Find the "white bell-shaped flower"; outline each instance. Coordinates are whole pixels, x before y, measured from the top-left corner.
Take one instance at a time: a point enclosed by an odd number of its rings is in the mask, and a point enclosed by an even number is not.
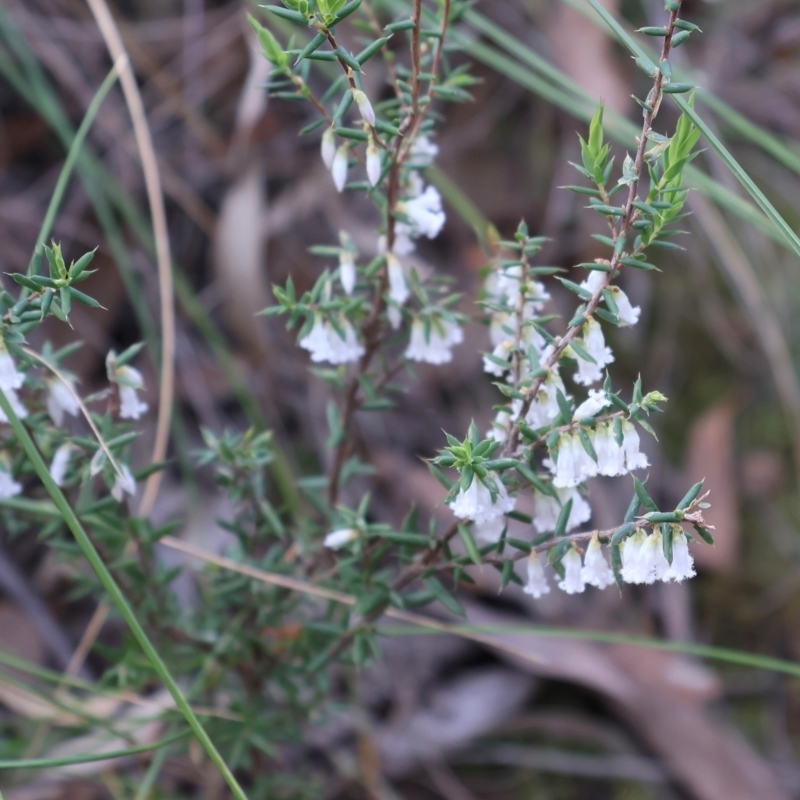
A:
[[[623,324],[631,326],[635,325],[639,320],[641,309],[633,306],[624,291],[618,287],[613,285],[606,287],[613,296],[619,312],[619,319]],[[605,282],[606,274],[599,271],[593,270],[580,286],[594,294],[599,291]]]
[[[56,426],[62,426],[64,421],[64,415],[68,414],[72,416],[78,416],[80,409],[78,401],[74,393],[74,387],[60,379],[56,378],[48,382],[47,411]]]
[[[563,506],[572,499],[572,505],[566,527],[566,533],[571,531],[588,521],[591,517],[591,506],[575,487],[567,489],[556,489],[559,501],[549,495],[535,492],[535,506],[533,520],[533,524],[537,533],[546,533],[554,531]]]
[[[505,442],[508,435],[508,429],[511,418],[511,414],[506,410],[501,409],[496,415],[495,419],[485,436],[500,442]]]
[[[541,557],[537,552],[532,550],[527,562],[527,581],[523,589],[524,593],[531,595],[535,600],[550,592],[550,587],[545,574]]]
[[[641,311],[640,307],[636,306],[632,306],[628,297],[619,287],[610,287],[619,311],[619,319],[625,324],[629,326],[633,326],[637,324]]]
[[[5,344],[0,338],[0,389],[6,390],[16,390],[22,387],[25,379],[25,375],[17,370],[15,361],[6,348]]]
[[[603,368],[614,361],[614,356],[610,348],[606,345],[601,326],[594,318],[590,318],[583,326],[582,345],[586,352],[593,358],[594,362],[589,361],[576,351],[578,370],[575,379],[577,383],[588,386],[603,379]]]
[[[4,464],[0,466],[0,499],[9,499],[20,494],[23,488],[21,484],[14,480],[13,476],[7,466]]]
[[[115,370],[115,379],[119,386],[120,406],[120,418],[125,419],[139,419],[149,408],[148,404],[140,400],[137,393],[144,388],[144,380],[142,375],[136,368],[126,365]]]
[[[505,516],[501,515],[480,523],[474,523],[475,538],[479,541],[487,544],[499,542],[506,527],[507,523]]]
[[[429,185],[422,193],[398,204],[398,211],[407,217],[411,222],[411,235],[422,236],[432,239],[438,236],[446,220],[446,216],[442,208],[441,196],[436,188]]]
[[[578,406],[573,415],[573,420],[579,420],[594,417],[611,404],[611,401],[603,390],[590,390],[588,399]]]
[[[625,456],[628,471],[647,467],[649,463],[646,455],[640,451],[640,438],[633,424],[627,420],[622,421],[623,442],[622,446]]]
[[[565,432],[559,439],[559,445],[555,476],[552,483],[558,488],[568,488],[576,486],[588,478],[597,475],[597,465],[585,450],[577,435]]]
[[[669,564],[663,552],[663,541],[661,533],[657,531],[648,535],[641,547],[639,554],[639,570],[645,584],[651,584],[657,580],[664,580],[669,570]]]
[[[435,320],[431,322],[428,336],[426,340],[424,322],[417,316],[412,324],[409,344],[405,352],[405,357],[410,360],[438,365],[448,363],[452,360],[452,346],[463,342],[463,330],[456,324],[446,320]]]
[[[135,495],[137,486],[133,475],[127,465],[121,463],[118,464],[120,472],[116,476],[114,485],[111,491],[112,496],[119,502],[122,502],[124,495],[127,494],[132,497]]]
[[[338,529],[330,532],[326,535],[323,543],[325,547],[335,550],[340,549],[358,538],[359,534],[357,530],[352,528]]]
[[[606,476],[617,476],[626,474],[627,470],[625,466],[625,451],[618,445],[610,422],[597,423],[593,443],[598,460],[598,474]]]
[[[568,594],[582,593],[585,589],[585,582],[582,573],[582,563],[580,554],[573,546],[563,558],[561,563],[565,571],[565,578],[558,583],[559,588]]]
[[[416,169],[424,169],[432,164],[439,152],[439,147],[426,136],[420,135],[415,140],[409,152],[409,157],[406,163],[410,166]]]
[[[335,364],[341,364],[356,361],[363,355],[365,351],[363,346],[358,340],[356,332],[350,321],[341,316],[338,321],[343,335],[328,321],[324,319],[321,315],[317,314],[310,332],[298,342],[301,347],[309,351],[311,358],[315,363],[324,362]]]
[[[681,530],[674,530],[672,546],[673,554],[672,564],[670,566],[667,573],[666,578],[679,582],[695,576],[694,561],[688,547],[688,541],[685,533]]]
[[[641,552],[646,540],[645,534],[641,531],[637,530],[633,535],[625,539],[620,546],[620,554],[622,566],[621,574],[624,581],[628,583],[636,584],[640,584],[645,582],[647,575],[641,557]]]
[[[548,369],[548,373],[541,385],[525,417],[525,421],[531,428],[536,429],[548,426],[560,413],[557,397],[559,389],[565,397],[569,398],[558,370],[558,363]],[[543,358],[547,358],[549,347],[543,354]]]
[[[603,589],[613,584],[615,580],[613,572],[608,565],[602,551],[598,536],[595,534],[591,539],[584,558],[584,564],[582,570],[582,579],[588,584]]]
[[[490,521],[514,509],[516,501],[508,493],[506,488],[496,473],[489,473],[489,477],[493,479],[497,488],[496,496],[493,501],[489,488],[475,476],[467,489],[460,489],[454,500],[448,504],[455,516],[464,519],[470,519],[479,524]]]
[[[6,388],[1,390],[11,406],[13,411],[21,420],[29,416],[27,410],[19,398],[16,391],[14,389]],[[5,413],[0,408],[0,422],[7,423],[8,419]]]
[[[404,271],[399,259],[391,253],[386,253],[389,288],[389,295],[398,305],[402,306],[406,301],[410,295],[410,291],[408,287]]]
[[[492,359],[484,355],[483,358],[484,371],[494,376],[501,377],[511,369],[510,355],[514,348],[513,342],[505,341],[497,345],[492,352]],[[499,359],[505,362],[505,366],[498,364],[495,359]]]
[[[62,487],[66,476],[74,447],[71,443],[67,442],[59,447],[55,452],[49,468],[50,475],[57,486]]]

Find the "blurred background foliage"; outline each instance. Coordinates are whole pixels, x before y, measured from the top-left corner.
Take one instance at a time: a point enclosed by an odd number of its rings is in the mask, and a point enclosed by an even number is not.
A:
[[[191,466],[203,425],[215,431],[265,424],[274,429],[286,475],[326,459],[324,409],[329,396],[278,321],[254,316],[290,274],[301,292],[310,287],[323,266],[307,246],[334,241],[342,227],[369,243],[374,213],[358,201],[338,197],[318,156],[318,140],[296,134],[311,119],[308,107],[265,97],[266,66],[251,37],[242,0],[121,0],[113,6],[143,92],[167,201],[178,308],[176,412],[169,469],[156,509],[156,519],[184,518],[184,537],[220,552],[227,542],[214,520],[229,513],[208,474]],[[472,622],[489,625],[528,620],[719,645],[800,661],[800,334],[798,256],[788,251],[712,149],[695,162],[713,191],[691,193],[690,250],[662,253],[656,278],[637,272],[623,276],[624,289],[645,314],[637,330],[615,332],[615,379],[656,387],[671,399],[657,426],[661,446],[650,447],[652,489],[668,505],[691,481],[706,478],[718,546],[695,553],[702,573],[696,581],[571,598],[553,595],[533,605],[514,592],[497,597],[497,576],[481,573],[464,600]],[[794,678],[622,645],[506,636],[503,642],[528,649],[530,660],[452,637],[390,637],[362,687],[365,712],[346,743],[327,753],[337,775],[320,788],[316,778],[275,789],[275,796],[484,799],[680,798],[763,800],[800,796],[800,683]],[[445,109],[437,166],[429,176],[444,194],[449,213],[444,234],[421,251],[426,260],[454,278],[464,294],[460,310],[473,315],[491,226],[508,239],[523,216],[534,234],[550,237],[540,262],[568,268],[602,254],[592,237],[598,223],[562,185],[574,182],[568,162],[580,160],[577,135],[600,97],[610,112],[638,121],[631,93],[646,84],[625,50],[583,0],[481,0],[459,25],[453,61],[475,61],[474,102]],[[6,0],[0,11],[0,271],[23,273],[70,141],[110,62],[89,10],[79,0]],[[684,16],[704,29],[674,59],[699,86],[696,107],[793,227],[800,218],[800,5],[793,0],[685,0]],[[115,88],[98,114],[53,233],[70,255],[100,245],[90,289],[109,312],[74,314],[75,332],[85,346],[69,365],[87,392],[103,385],[105,353],[141,340],[158,343],[158,286],[140,166],[122,94]],[[419,460],[442,445],[441,430],[464,431],[472,418],[487,428],[497,396],[482,374],[478,350],[487,348],[486,330],[476,323],[445,369],[421,368],[390,416],[359,420],[359,446],[376,470],[376,516],[398,523],[411,503],[434,515],[443,493]],[[64,668],[45,625],[55,624],[69,646],[79,641],[93,609],[32,530],[20,535],[0,534],[0,649],[44,666]],[[153,794],[141,794],[150,757],[94,766],[83,774],[9,781],[6,798],[224,797],[223,787],[191,748],[189,756],[170,757]],[[9,678],[0,678],[0,740],[13,741],[35,716]],[[661,0],[606,0],[604,5],[630,31],[659,18]],[[611,527],[628,501],[629,485],[609,480],[595,502],[595,525]],[[155,406],[158,366],[151,361],[147,382]],[[102,646],[89,659],[95,674],[105,666]],[[100,641],[118,641],[122,628],[111,624]],[[148,430],[139,445],[145,460],[154,433]],[[45,334],[63,345],[65,332],[54,327]],[[570,300],[551,287],[562,312]]]

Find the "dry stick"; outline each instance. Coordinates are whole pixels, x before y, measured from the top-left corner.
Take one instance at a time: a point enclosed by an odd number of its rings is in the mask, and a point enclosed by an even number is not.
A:
[[[162,343],[159,407],[155,441],[151,461],[157,464],[165,459],[168,444],[174,389],[175,317],[169,240],[165,210],[157,160],[141,96],[130,62],[119,78],[131,118],[142,165],[152,220],[157,258],[161,301]],[[114,60],[127,55],[123,42],[106,0],[87,0],[111,56]],[[141,517],[148,517],[156,498],[162,474],[160,469],[149,476],[138,512]]]
[[[112,59],[126,58],[126,68],[121,72],[120,81],[131,118],[142,165],[152,220],[158,269],[161,304],[162,344],[159,407],[155,441],[151,460],[154,464],[164,461],[167,452],[174,388],[175,321],[174,298],[168,230],[157,160],[141,97],[132,68],[116,24],[105,0],[87,0]],[[110,612],[110,605],[104,601],[99,604],[82,637],[69,666],[76,671],[67,674],[75,674],[88,654]],[[138,512],[139,517],[148,517],[157,495],[162,473],[159,469],[149,476]]]
[[[613,230],[615,243],[621,236],[627,236],[638,214],[633,202],[637,199],[638,188],[647,142],[647,136],[650,132],[661,102],[663,77],[659,68],[656,72],[652,94],[652,103],[645,115],[634,163],[635,179],[630,186],[624,213],[618,227]],[[621,259],[625,256],[624,251],[613,254],[609,271],[605,276],[600,286],[588,302],[582,316],[587,319],[598,307],[602,299],[602,293],[611,283],[621,268]],[[542,366],[546,369],[552,368],[557,362],[564,351],[580,330],[583,322],[569,328],[561,339],[551,355]],[[516,420],[524,419],[545,379],[546,374],[534,380],[527,392]],[[680,10],[671,12],[662,48],[661,61],[668,61],[676,21]],[[517,422],[513,421],[510,426],[503,454],[513,453],[517,448],[521,434]]]

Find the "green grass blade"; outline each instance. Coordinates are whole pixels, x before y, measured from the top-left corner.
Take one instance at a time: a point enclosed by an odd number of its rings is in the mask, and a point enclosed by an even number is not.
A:
[[[80,154],[89,131],[100,108],[106,96],[119,77],[119,66],[115,65],[104,80],[94,96],[74,137],[69,147],[66,158],[50,200],[47,210],[38,235],[28,271],[29,275],[37,272],[36,263],[42,252],[43,246],[51,231],[69,181]]]
[[[493,635],[511,634],[535,636],[545,638],[570,639],[612,644],[621,644],[683,654],[800,677],[800,664],[782,659],[750,653],[734,649],[693,643],[675,642],[601,631],[528,625],[513,625],[484,626],[468,625],[453,625],[451,630],[470,634]],[[385,625],[380,628],[381,633],[387,636],[414,635],[422,634],[441,635],[440,631],[414,625]]]
[[[184,731],[177,734],[166,737],[155,743],[99,754],[83,755],[64,757],[11,760],[0,760],[0,770],[9,769],[40,769],[67,766],[101,761],[135,755],[162,748],[189,735],[190,731]]]
[[[224,778],[237,800],[247,800],[246,796],[236,779],[184,697],[179,687],[139,622],[133,610],[115,580],[106,566],[64,495],[53,480],[45,463],[30,435],[14,411],[4,393],[0,390],[0,406],[5,414],[17,440],[22,447],[35,470],[104,588],[163,683],[168,690],[192,731]]]

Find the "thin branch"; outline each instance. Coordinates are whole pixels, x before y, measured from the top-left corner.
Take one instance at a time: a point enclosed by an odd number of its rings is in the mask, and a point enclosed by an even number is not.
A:
[[[614,232],[614,240],[627,235],[638,216],[638,212],[634,205],[638,195],[638,189],[647,143],[647,136],[651,132],[653,121],[658,111],[662,97],[663,77],[661,71],[657,69],[652,92],[652,104],[646,111],[634,161],[636,178],[631,182],[623,216]],[[610,268],[599,287],[588,302],[582,316],[587,319],[598,307],[603,298],[603,291],[607,289],[618,273],[621,267],[621,260],[625,255],[624,250],[613,255],[609,263]],[[559,342],[550,356],[541,366],[547,369],[552,368],[581,329],[583,322],[569,328]],[[544,375],[534,380],[527,391],[516,420],[524,419],[547,376]],[[679,11],[671,11],[661,55],[661,62],[668,60]],[[521,433],[518,424],[515,420],[511,425],[504,449],[504,454],[512,453],[518,448]]]

